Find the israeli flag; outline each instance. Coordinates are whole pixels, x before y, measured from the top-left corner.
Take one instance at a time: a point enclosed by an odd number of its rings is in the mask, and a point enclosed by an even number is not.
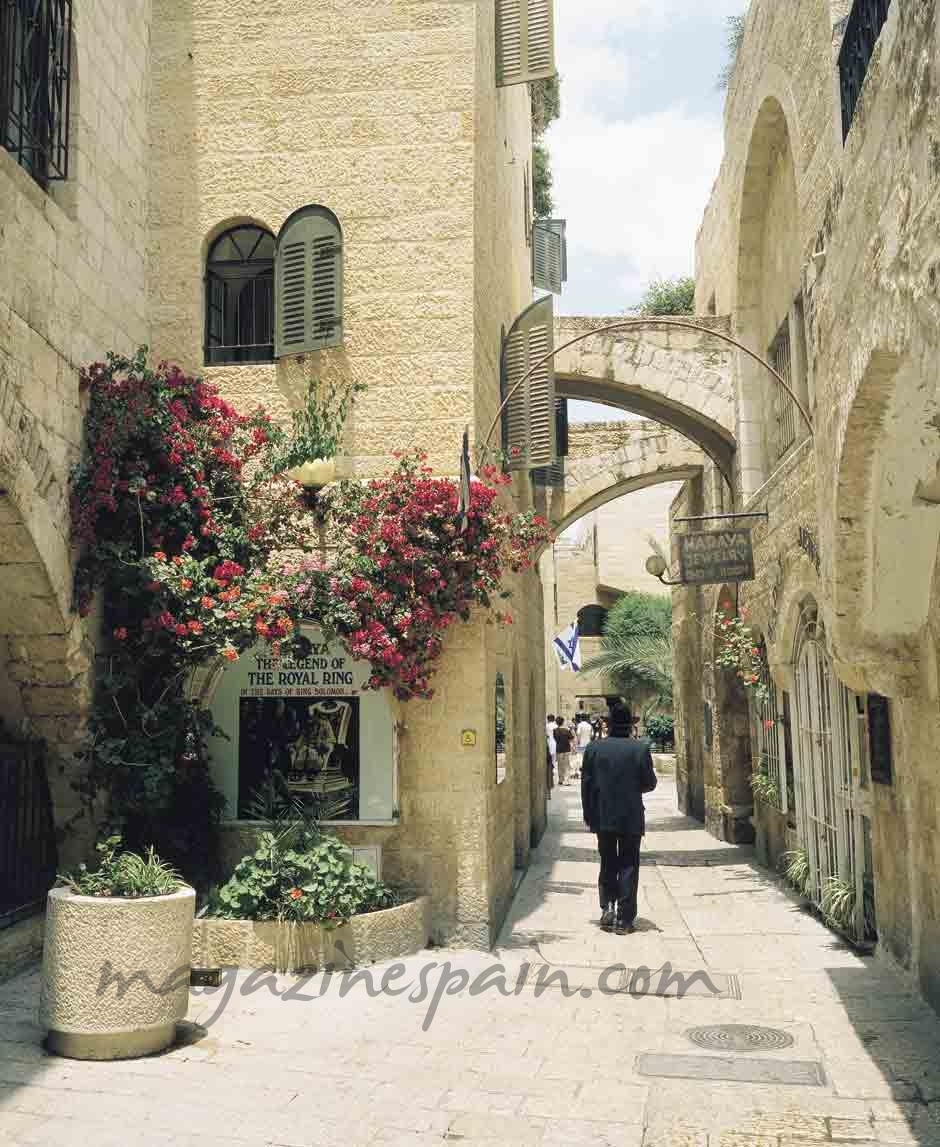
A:
[[[576,623],[571,625],[553,640],[553,647],[562,670],[571,669],[577,672],[581,670],[580,637],[579,628]]]

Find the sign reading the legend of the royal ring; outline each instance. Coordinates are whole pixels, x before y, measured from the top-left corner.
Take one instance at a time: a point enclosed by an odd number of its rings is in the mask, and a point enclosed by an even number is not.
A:
[[[212,715],[225,738],[212,738],[213,777],[227,798],[229,816],[250,818],[259,794],[272,780],[292,798],[306,804],[318,804],[329,819],[388,821],[394,810],[394,724],[387,691],[365,689],[372,668],[351,658],[341,641],[327,639],[318,629],[304,627],[308,647],[301,656],[275,657],[264,643],[243,654],[239,661],[226,670],[212,700]]]
[[[754,564],[750,529],[746,528],[701,531],[678,535],[680,574],[682,582],[700,585],[730,583],[746,581],[754,579]]]

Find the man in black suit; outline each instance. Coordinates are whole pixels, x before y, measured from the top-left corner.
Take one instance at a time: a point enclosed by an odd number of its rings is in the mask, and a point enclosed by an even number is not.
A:
[[[656,788],[657,781],[648,742],[632,739],[633,719],[624,707],[617,705],[610,709],[610,737],[589,743],[583,755],[581,789],[584,820],[589,829],[597,835],[600,858],[599,888],[602,929],[609,931],[615,928],[620,934],[630,931],[636,916],[641,841],[646,829],[643,794]]]

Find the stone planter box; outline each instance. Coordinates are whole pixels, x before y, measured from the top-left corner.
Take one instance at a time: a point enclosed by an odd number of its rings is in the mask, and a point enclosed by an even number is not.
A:
[[[246,968],[270,967],[280,972],[309,971],[331,965],[340,968],[369,964],[416,953],[426,946],[429,933],[429,902],[426,896],[388,909],[359,915],[334,930],[317,925],[206,918],[197,920],[193,931],[192,966],[205,969],[232,966]]]
[[[177,1022],[187,1014],[195,891],[186,886],[172,895],[134,899],[79,896],[67,888],[54,888],[48,893],[43,952],[40,1022],[48,1031],[47,1048],[57,1054],[79,1059],[110,1060],[147,1055],[162,1050],[174,1041]]]

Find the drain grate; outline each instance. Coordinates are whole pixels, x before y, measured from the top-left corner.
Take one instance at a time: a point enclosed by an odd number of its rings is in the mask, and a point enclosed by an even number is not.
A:
[[[813,1061],[764,1060],[760,1059],[737,1059],[726,1057],[647,1053],[638,1057],[637,1068],[639,1074],[654,1077],[804,1086],[825,1086],[826,1081],[821,1064]]]
[[[695,1044],[705,1049],[732,1052],[768,1051],[787,1048],[793,1046],[794,1040],[789,1033],[780,1030],[752,1025],[736,1024],[720,1024],[689,1029],[685,1034]]]

